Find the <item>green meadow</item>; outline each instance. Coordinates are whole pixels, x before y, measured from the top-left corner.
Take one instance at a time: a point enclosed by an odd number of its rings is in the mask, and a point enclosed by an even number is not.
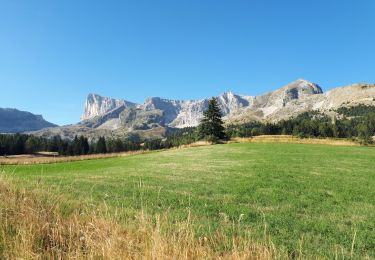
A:
[[[82,204],[94,207],[106,207],[116,215],[117,221],[129,221],[138,211],[144,211],[150,214],[167,214],[171,223],[191,218],[197,238],[207,236],[219,230],[233,236],[255,239],[261,241],[267,239],[279,250],[285,251],[292,259],[298,249],[305,258],[333,258],[337,256],[348,258],[375,258],[375,149],[371,147],[355,147],[303,144],[259,143],[235,143],[151,152],[123,157],[41,165],[9,166],[1,166],[2,174],[12,179],[16,186],[31,190],[35,187],[49,193],[53,193],[53,198],[58,197],[65,216]]]

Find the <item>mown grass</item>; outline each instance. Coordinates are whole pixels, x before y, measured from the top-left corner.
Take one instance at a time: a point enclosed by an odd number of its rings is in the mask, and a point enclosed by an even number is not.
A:
[[[239,143],[170,150],[124,157],[44,165],[2,166],[3,175],[12,176],[14,185],[32,190],[38,189],[39,193],[59,195],[61,214],[68,217],[81,205],[90,205],[93,209],[100,206],[108,208],[116,218],[116,223],[127,222],[142,211],[150,215],[167,214],[169,223],[179,223],[189,218],[194,220],[192,226],[196,239],[213,235],[218,229],[225,237],[260,241],[271,240],[277,249],[290,257],[317,258],[375,258],[375,150],[371,147],[355,147],[301,144],[261,143]],[[215,252],[229,252],[232,248],[226,243],[215,243],[211,246]]]

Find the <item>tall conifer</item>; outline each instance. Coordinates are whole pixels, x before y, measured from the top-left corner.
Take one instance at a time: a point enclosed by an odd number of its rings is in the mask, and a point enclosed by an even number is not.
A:
[[[221,111],[216,98],[212,97],[209,101],[208,105],[208,109],[203,113],[204,117],[201,121],[198,129],[200,138],[203,138],[208,139],[211,141],[215,141],[226,138],[225,137],[224,128],[223,124]]]

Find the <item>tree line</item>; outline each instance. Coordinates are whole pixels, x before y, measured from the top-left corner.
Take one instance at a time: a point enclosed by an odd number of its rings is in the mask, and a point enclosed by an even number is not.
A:
[[[0,134],[0,156],[8,155],[33,154],[41,151],[50,152],[56,152],[60,155],[70,156],[103,153],[111,153],[129,151],[139,150],[141,145],[139,142],[135,142],[127,139],[107,139],[104,137],[100,137],[96,140],[89,141],[86,137],[82,136],[78,137],[77,136],[72,140],[64,140],[59,135],[49,139],[41,137],[37,137],[32,135],[18,134]]]
[[[226,131],[227,135],[231,137],[248,137],[260,135],[292,135],[304,138],[309,137],[325,138],[329,137],[334,138],[343,138],[356,140],[363,144],[368,144],[373,143],[372,137],[375,136],[375,107],[367,106],[360,106],[341,109],[335,112],[341,112],[336,116],[334,118],[318,112],[306,112],[299,115],[297,117],[286,120],[282,120],[276,123],[266,123],[252,122],[244,124],[227,126]]]
[[[132,151],[144,149],[147,150],[166,149],[192,143],[201,140],[207,140],[213,142],[217,142],[235,137],[250,137],[260,135],[292,135],[300,137],[312,137],[325,138],[329,137],[340,138],[348,138],[356,140],[364,144],[374,143],[372,137],[375,136],[375,107],[362,105],[351,107],[340,108],[335,111],[337,116],[333,118],[318,112],[306,112],[301,114],[296,117],[274,123],[251,122],[242,124],[230,125],[224,126],[221,113],[216,99],[212,98],[209,102],[208,108],[204,113],[204,117],[198,127],[190,127],[182,129],[174,129],[165,139],[150,139],[142,141],[139,136],[134,136],[122,139],[118,138],[110,138],[100,137],[97,139],[89,141],[86,137],[81,136],[77,136],[72,140],[64,140],[59,135],[49,139],[30,135],[20,134],[0,134],[0,155],[32,154],[41,151],[56,152],[60,155],[81,155],[101,153],[110,153]]]

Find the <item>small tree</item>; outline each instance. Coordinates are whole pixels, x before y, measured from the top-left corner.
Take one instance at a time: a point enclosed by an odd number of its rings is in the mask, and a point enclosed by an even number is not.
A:
[[[208,106],[207,110],[203,112],[204,117],[203,117],[198,128],[199,136],[202,139],[207,139],[211,141],[215,142],[226,137],[224,130],[221,112],[217,102],[216,98],[213,97],[213,98],[209,100]]]

